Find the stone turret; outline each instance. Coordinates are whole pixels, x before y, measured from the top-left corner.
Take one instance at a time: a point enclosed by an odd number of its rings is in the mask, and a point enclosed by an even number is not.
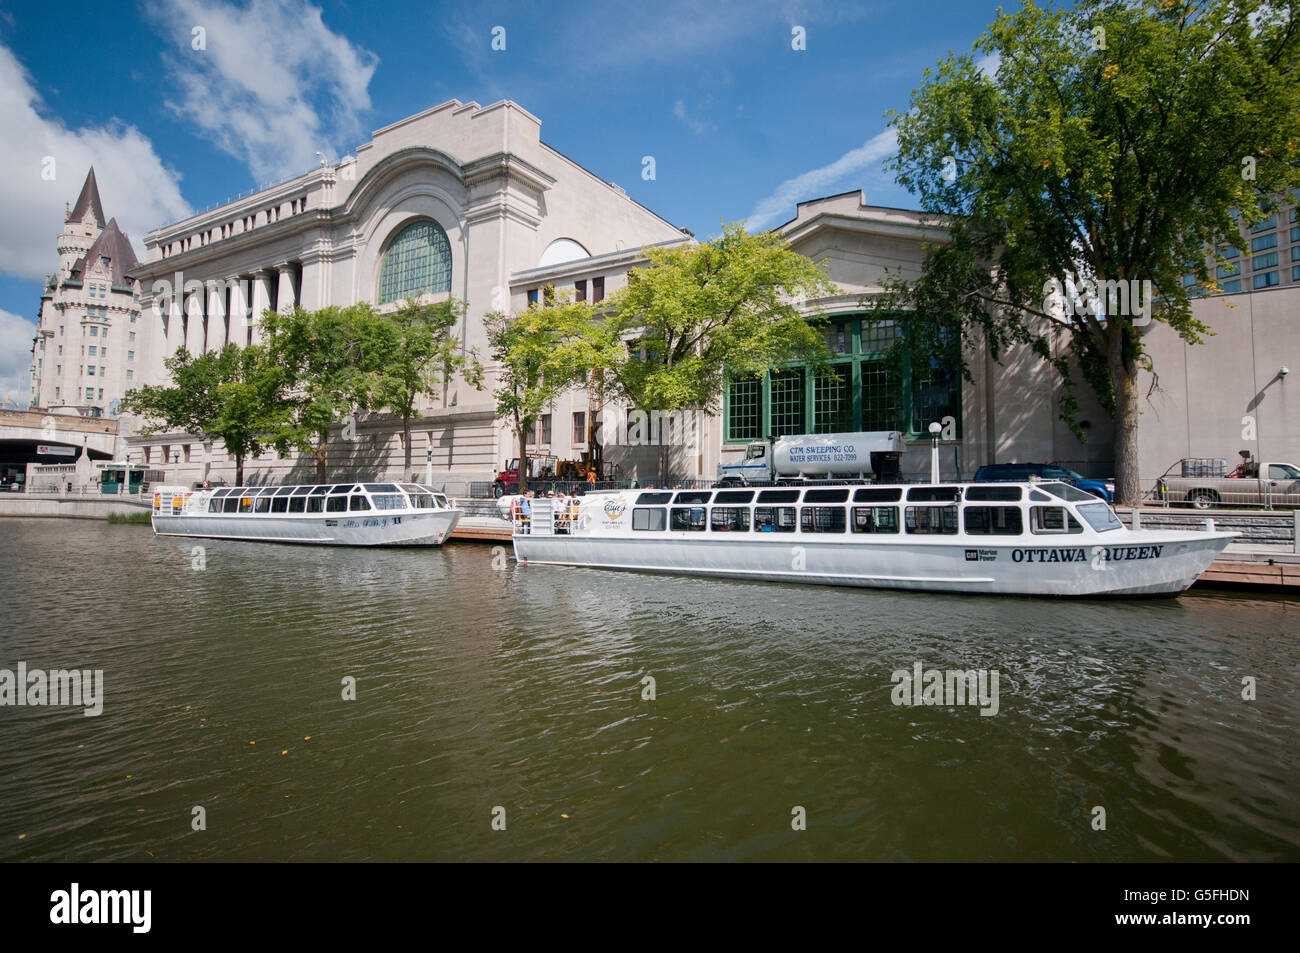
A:
[[[65,212],[65,225],[57,243],[60,260],[60,280],[68,277],[75,263],[84,256],[102,232],[106,225],[94,170],[91,166],[77,200],[70,210]]]

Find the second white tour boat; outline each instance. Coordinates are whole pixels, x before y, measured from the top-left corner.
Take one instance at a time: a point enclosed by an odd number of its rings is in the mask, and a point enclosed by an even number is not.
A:
[[[156,487],[153,496],[152,523],[155,533],[163,535],[344,546],[437,546],[446,540],[460,519],[461,511],[451,506],[444,494],[414,483],[348,483],[337,484],[222,488],[198,490],[177,486]]]
[[[1136,530],[1125,527],[1109,504],[1064,482],[1031,483],[798,486],[598,492],[567,500],[531,499],[527,512],[516,505],[512,543],[519,562],[850,586],[1025,596],[1175,596],[1188,588],[1237,534],[1231,532]]]

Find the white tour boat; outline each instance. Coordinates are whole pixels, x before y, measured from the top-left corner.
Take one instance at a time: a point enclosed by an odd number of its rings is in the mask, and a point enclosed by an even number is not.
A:
[[[1174,596],[1185,590],[1237,534],[1231,532],[1134,530],[1125,527],[1109,504],[1066,483],[934,483],[925,484],[810,485],[676,490],[651,489],[597,492],[567,500],[533,499],[526,514],[516,505],[512,542],[520,564],[549,564],[849,586],[1033,596]]]
[[[178,486],[161,486],[153,492],[152,524],[156,534],[166,535],[347,546],[433,546],[441,544],[451,533],[462,513],[450,505],[445,495],[422,485],[390,482],[366,483],[349,482],[338,484],[223,488],[196,490]]]

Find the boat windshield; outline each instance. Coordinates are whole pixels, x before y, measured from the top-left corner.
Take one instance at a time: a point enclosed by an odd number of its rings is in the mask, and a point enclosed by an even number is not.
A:
[[[1068,502],[1083,502],[1094,501],[1099,498],[1095,495],[1068,484],[1054,483],[1036,483],[1038,488],[1046,491]]]
[[[1087,503],[1076,507],[1079,513],[1096,532],[1103,532],[1121,528],[1123,524],[1110,506],[1104,502],[1099,501],[1091,503]]]

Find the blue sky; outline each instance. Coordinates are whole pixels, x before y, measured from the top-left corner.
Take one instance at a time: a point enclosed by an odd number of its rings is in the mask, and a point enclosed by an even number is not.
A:
[[[326,0],[143,0],[54,4],[19,0],[0,11],[0,404],[9,393],[26,405],[27,372],[42,275],[57,268],[55,245],[65,202],[74,201],[90,163],[94,163],[108,216],[116,216],[142,255],[146,230],[314,166],[316,151],[334,160],[368,139],[372,130],[446,100],[517,101],[541,119],[544,140],[667,219],[706,238],[725,220],[767,228],[793,216],[795,201],[861,188],[871,204],[916,207],[912,198],[879,169],[892,144],[882,114],[905,107],[924,70],[950,51],[966,52],[996,14],[993,0],[830,2],[783,0],[521,3],[343,3]],[[655,157],[655,180],[642,179],[643,156]],[[504,27],[505,51],[492,50],[494,27]],[[793,28],[803,29],[807,49],[792,50]]]

